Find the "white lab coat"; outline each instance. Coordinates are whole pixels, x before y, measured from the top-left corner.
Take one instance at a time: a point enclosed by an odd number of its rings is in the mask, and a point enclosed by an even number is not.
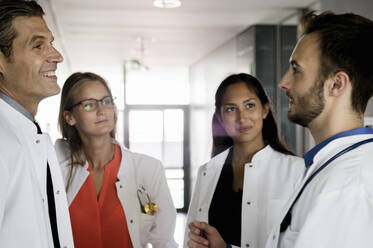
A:
[[[119,180],[116,184],[117,194],[125,213],[130,237],[134,248],[145,247],[148,243],[152,244],[154,248],[170,248],[179,246],[173,239],[176,217],[176,211],[172,201],[164,172],[164,168],[160,161],[145,155],[134,153],[121,147],[122,159],[118,175]],[[67,196],[70,205],[85,181],[89,175],[88,168],[88,162],[83,166],[77,166],[73,173],[72,182],[68,189]],[[67,142],[62,140],[57,140],[55,146],[60,163],[65,182],[67,182],[69,172],[70,154],[69,148]],[[158,205],[158,211],[154,216],[142,213],[137,193],[138,186],[143,186],[150,196],[151,200]]]
[[[48,134],[37,134],[36,125],[1,99],[0,100],[0,209],[0,248],[21,248],[25,247],[38,248],[53,248],[53,242],[48,211],[48,206],[46,184],[47,160],[49,164],[53,183],[57,222],[60,242],[62,248],[73,248],[73,241],[71,227],[64,185],[59,166],[53,145]]]
[[[373,247],[373,167],[372,162],[373,144],[369,143],[361,146],[343,155],[332,162],[313,179],[306,187],[301,196],[293,207],[291,224],[286,231],[279,236],[280,223],[288,210],[297,192],[287,204],[272,231],[265,247],[272,248],[278,247],[289,248],[369,248]],[[303,183],[310,175],[330,158],[345,148],[364,139],[373,138],[373,135],[354,135],[333,140],[317,153],[311,166],[308,170]]]
[[[283,206],[302,180],[304,173],[304,160],[298,157],[283,154],[276,151],[268,145],[253,156],[251,163],[245,164],[243,192],[242,209],[241,247],[259,248],[263,247],[274,222]],[[199,168],[197,180],[190,206],[187,219],[187,224],[194,220],[203,221],[208,222],[208,217],[209,209],[221,171],[230,150],[226,150],[213,158],[206,164]],[[188,233],[190,228],[186,227],[184,247],[187,247]]]

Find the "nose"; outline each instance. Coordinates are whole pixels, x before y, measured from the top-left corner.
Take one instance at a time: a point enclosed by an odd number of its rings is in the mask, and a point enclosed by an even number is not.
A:
[[[103,102],[97,101],[96,104],[97,104],[96,111],[97,115],[102,115],[104,112],[104,107],[102,103]]]
[[[249,114],[247,113],[250,112],[244,109],[239,109],[241,110],[237,111],[238,117],[237,119],[239,123],[244,123],[246,119],[247,119]]]
[[[290,68],[283,76],[281,80],[280,79],[279,87],[285,91],[289,90],[290,88]]]
[[[63,61],[64,59],[62,55],[55,47],[51,45],[51,47],[50,54],[48,58],[48,62],[53,63],[51,62],[55,63],[59,63]]]

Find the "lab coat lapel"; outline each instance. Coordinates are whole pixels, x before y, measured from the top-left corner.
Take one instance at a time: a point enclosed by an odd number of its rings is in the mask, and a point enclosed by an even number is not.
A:
[[[129,231],[133,247],[141,247],[141,244],[137,243],[140,239],[139,235],[140,225],[139,213],[140,207],[139,201],[137,197],[137,179],[135,170],[136,170],[134,161],[127,154],[126,150],[122,148],[122,158],[118,175],[118,182],[116,182],[116,185],[118,197],[123,207],[125,213],[127,224]]]
[[[199,219],[208,220],[208,215],[209,207],[211,203],[219,177],[220,177],[221,171],[229,152],[229,148],[227,150],[217,156],[209,162],[203,170],[201,170],[201,175],[202,179],[201,184],[201,189],[200,187],[201,192],[200,196],[201,196],[200,202],[204,202],[201,205],[204,211],[200,213]]]
[[[29,161],[31,169],[30,170],[33,175],[32,179],[36,177],[39,190],[41,195],[43,199],[46,199],[46,167],[47,163],[46,150],[46,145],[45,138],[43,134],[37,134],[37,130],[35,124],[29,120],[20,113],[14,109],[9,106],[8,105],[6,109],[8,113],[9,119],[13,120],[12,123],[14,126],[11,130],[15,130],[15,134],[21,142],[21,144],[25,147],[23,152],[29,153],[30,161]],[[30,147],[37,145],[40,152],[37,153],[29,152],[35,150]]]
[[[68,190],[66,194],[68,202],[69,206],[70,205],[82,186],[89,175],[88,168],[88,163],[86,162],[87,163],[83,166],[79,165],[73,167],[72,178]],[[64,174],[64,178],[68,178],[69,170],[70,170],[70,166],[69,165],[64,167],[62,173]],[[65,182],[65,186],[66,184],[68,182]]]

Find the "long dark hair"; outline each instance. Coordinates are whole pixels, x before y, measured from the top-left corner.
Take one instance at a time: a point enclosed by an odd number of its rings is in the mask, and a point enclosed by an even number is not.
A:
[[[270,102],[260,82],[254,77],[248,74],[244,73],[230,75],[222,81],[217,90],[215,96],[215,111],[213,116],[212,125],[213,142],[212,153],[212,157],[220,153],[233,145],[233,140],[226,132],[224,128],[221,124],[218,118],[220,111],[222,103],[222,99],[227,87],[233,84],[240,83],[245,83],[249,89],[253,91],[260,100],[262,105],[264,106]],[[279,152],[290,155],[295,155],[287,147],[281,138],[279,134],[276,122],[271,109],[270,107],[267,117],[263,121],[263,126],[262,133],[263,139],[265,144],[269,144],[273,149]]]

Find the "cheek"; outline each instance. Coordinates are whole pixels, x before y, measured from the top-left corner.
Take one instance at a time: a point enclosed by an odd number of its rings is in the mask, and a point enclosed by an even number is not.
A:
[[[75,115],[76,124],[75,125],[78,130],[80,129],[84,129],[88,127],[92,124],[94,120],[93,117],[95,117],[90,115],[92,114],[88,112],[84,112],[77,115]]]
[[[227,133],[227,134],[231,136],[235,134],[235,120],[232,118],[224,118],[221,123],[221,124],[224,128]]]
[[[115,122],[115,118],[119,118],[115,116],[117,116],[117,114],[115,114],[115,111],[111,111],[107,113],[107,115],[111,122],[112,121],[114,124]]]

